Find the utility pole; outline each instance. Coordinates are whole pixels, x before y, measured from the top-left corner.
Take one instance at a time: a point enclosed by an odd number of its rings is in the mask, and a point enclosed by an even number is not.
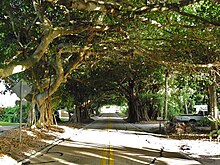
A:
[[[167,69],[165,77],[165,89],[164,104],[164,119],[167,120],[168,116],[168,90],[169,86],[168,81],[169,74]]]

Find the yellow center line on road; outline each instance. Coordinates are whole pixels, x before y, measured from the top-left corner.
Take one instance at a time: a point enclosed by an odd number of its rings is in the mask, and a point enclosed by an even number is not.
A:
[[[114,165],[114,152],[112,151],[114,151],[112,146],[110,144],[109,146],[109,165]]]
[[[109,141],[109,145],[103,149],[102,156],[101,165],[114,165],[114,154],[113,150],[114,151],[112,146],[111,146]],[[110,129],[112,129],[112,124],[110,120],[108,118],[108,123],[107,127],[108,131]]]
[[[104,148],[102,152],[102,156],[101,165],[106,165],[107,159],[108,159],[107,156],[107,152],[108,152],[106,148]]]

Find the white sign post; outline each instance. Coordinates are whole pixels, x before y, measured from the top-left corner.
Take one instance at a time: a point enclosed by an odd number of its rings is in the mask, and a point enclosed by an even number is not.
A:
[[[22,136],[22,132],[21,134],[22,126],[22,100],[25,96],[31,92],[31,88],[24,80],[20,80],[12,89],[13,93],[14,91],[20,99],[20,120],[19,135],[19,141],[21,144]]]

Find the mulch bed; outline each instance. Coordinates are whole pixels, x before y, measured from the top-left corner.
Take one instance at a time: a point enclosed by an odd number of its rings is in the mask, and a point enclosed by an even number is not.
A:
[[[31,130],[31,132],[34,135],[30,135],[26,132],[29,131],[30,131],[30,130],[26,128],[22,129],[22,141],[20,144],[19,139],[19,129],[14,129],[6,131],[0,136],[0,155],[7,155],[13,158],[18,161],[22,160],[26,158],[25,152],[27,153],[31,153],[34,151],[38,151],[46,147],[48,144],[44,142],[41,141],[44,140],[52,140],[56,138],[55,136],[46,133],[50,132],[48,131],[50,130],[58,132],[63,132],[64,130],[60,128],[53,126],[52,125],[48,130],[40,129],[42,130],[34,129],[36,130]]]

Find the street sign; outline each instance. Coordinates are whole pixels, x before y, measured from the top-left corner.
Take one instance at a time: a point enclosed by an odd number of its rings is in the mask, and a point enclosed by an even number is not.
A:
[[[27,83],[28,82],[23,81],[25,80],[21,80],[12,88],[11,88],[14,93],[16,93],[19,98],[22,99],[30,93],[32,89],[31,88]],[[21,92],[20,87],[21,89],[21,82],[22,84],[22,90],[23,88],[22,93],[22,98],[21,96]]]
[[[13,92],[17,94],[17,95],[20,99],[20,120],[19,135],[19,141],[21,144],[22,136],[22,130],[21,132],[22,128],[22,101],[25,96],[31,92],[31,88],[25,81],[21,79],[12,89]]]

